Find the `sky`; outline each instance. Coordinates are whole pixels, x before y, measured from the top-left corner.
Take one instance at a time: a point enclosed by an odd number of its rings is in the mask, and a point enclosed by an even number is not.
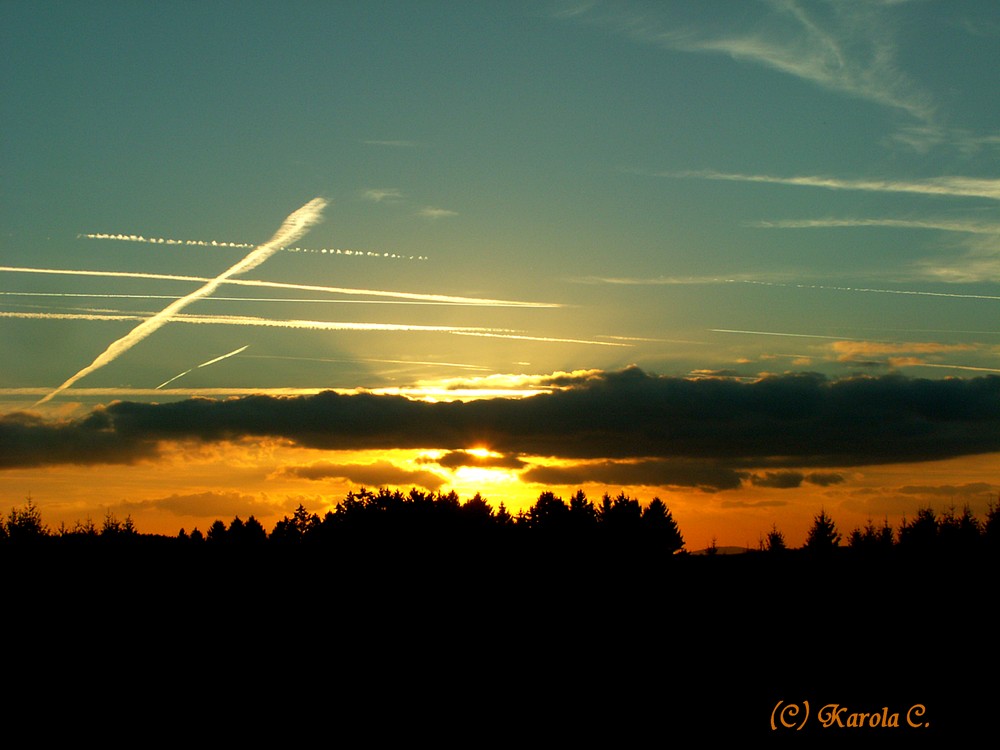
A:
[[[476,493],[513,511],[528,508],[542,491],[661,497],[693,550],[710,544],[754,546],[776,525],[796,547],[821,509],[846,533],[870,518],[897,525],[921,508],[969,507],[981,517],[1000,492],[1000,175],[1000,110],[995,105],[995,71],[1000,68],[1000,21],[993,0],[745,0],[629,2],[68,2],[0,0],[0,357],[0,509],[35,501],[50,526],[130,515],[141,532],[169,533],[253,514],[269,527],[300,504],[322,515],[354,488],[384,486]]]

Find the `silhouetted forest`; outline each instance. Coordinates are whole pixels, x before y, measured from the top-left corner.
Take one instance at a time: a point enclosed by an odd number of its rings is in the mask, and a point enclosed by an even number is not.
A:
[[[336,508],[322,516],[301,506],[277,522],[269,533],[252,514],[244,520],[237,516],[228,522],[218,518],[205,529],[180,530],[176,537],[140,533],[129,515],[122,521],[109,511],[99,525],[91,519],[52,530],[43,522],[38,506],[30,499],[0,519],[0,544],[19,546],[39,543],[78,546],[94,545],[111,546],[151,544],[174,547],[251,548],[303,545],[320,547],[382,538],[396,542],[431,540],[440,543],[462,539],[559,544],[565,543],[626,545],[654,551],[664,556],[690,554],[670,509],[657,497],[645,506],[628,494],[604,495],[595,503],[580,489],[567,501],[549,491],[543,492],[529,509],[512,515],[501,502],[495,510],[479,493],[463,502],[455,492],[431,493],[412,488],[408,493],[384,487],[349,492]],[[842,534],[824,509],[816,515],[802,547],[791,547],[776,525],[760,539],[757,550],[746,550],[747,554],[760,553],[778,559],[790,553],[820,557],[835,555],[874,557],[893,555],[963,555],[1000,547],[1000,504],[990,504],[985,520],[978,519],[967,505],[960,513],[953,506],[939,514],[928,506],[893,529],[887,519]],[[719,553],[714,543],[700,553],[711,556]]]
[[[164,721],[161,706],[181,704],[210,724],[217,720],[223,694],[260,714],[243,723],[254,737],[266,726],[273,732],[314,700],[331,726],[403,739],[463,742],[482,735],[519,743],[543,730],[552,740],[630,747],[692,735],[705,740],[777,738],[769,719],[779,702],[847,705],[850,710],[904,712],[913,705],[926,705],[929,727],[826,731],[815,721],[795,737],[931,746],[982,729],[990,697],[976,686],[996,679],[993,601],[998,528],[996,505],[980,520],[967,510],[922,511],[896,528],[873,521],[844,535],[821,509],[801,547],[793,549],[776,526],[747,554],[692,553],[666,504],[605,495],[595,503],[578,491],[568,502],[546,491],[529,510],[514,514],[481,498],[384,489],[354,491],[322,518],[301,506],[267,530],[251,515],[168,536],[141,533],[128,516],[49,529],[33,501],[12,509],[0,522],[0,561],[12,656],[24,643],[45,668],[22,669],[14,679],[24,696],[43,695],[54,673],[79,696],[93,695],[95,668],[73,651],[86,643],[100,650],[99,671],[130,687],[119,692],[133,731],[146,732]],[[58,628],[40,657],[33,634],[50,634]]]

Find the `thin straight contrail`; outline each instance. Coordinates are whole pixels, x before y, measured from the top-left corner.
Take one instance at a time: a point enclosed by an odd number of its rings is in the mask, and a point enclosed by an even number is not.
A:
[[[321,321],[291,319],[287,320],[244,316],[218,315],[195,315],[182,313],[172,317],[171,322],[180,324],[249,326],[306,330],[388,332],[422,332],[556,343],[586,344],[609,347],[631,347],[631,344],[581,339],[533,336],[517,333],[511,329],[498,329],[478,327],[461,327],[437,325]],[[0,312],[0,318],[47,320],[128,321],[149,319],[144,315],[137,313],[56,313]]]
[[[254,249],[254,245],[249,243],[209,240],[178,239],[157,237],[146,237],[142,235],[115,233],[87,233],[77,235],[79,238],[133,242],[158,245],[219,248]],[[359,249],[280,247],[281,251],[296,253],[316,254],[410,260],[428,260],[427,256],[419,255],[404,255],[396,253]]]
[[[228,279],[256,268],[282,247],[300,238],[312,226],[320,220],[326,201],[321,198],[315,198],[288,216],[276,233],[269,241],[257,247],[240,261],[198,289],[172,303],[158,313],[145,320],[124,336],[113,343],[89,365],[74,375],[57,388],[37,402],[36,406],[43,404],[87,375],[108,364],[164,325],[188,305],[213,293]]]
[[[565,307],[561,303],[525,302],[507,300],[392,291],[335,287],[240,279],[225,279],[222,283],[234,285],[248,286],[339,294],[355,294],[444,303],[504,307],[554,308]],[[28,273],[58,275],[76,275],[100,277],[146,279],[206,283],[214,280],[206,277],[180,275],[133,272],[98,271],[63,269],[46,269],[0,266],[0,272]]]
[[[910,290],[895,290],[876,288],[853,287],[797,283],[799,284],[743,279],[729,279],[727,283],[739,283],[753,285],[782,287],[787,288],[814,289],[837,291],[918,296],[967,299],[1000,300],[1000,295],[966,294],[942,292],[934,292]]]
[[[249,344],[228,353],[212,359],[187,370],[175,376],[158,386],[153,390],[158,390],[169,384],[190,373],[195,369],[203,368],[238,354],[249,348]]]
[[[399,305],[448,306],[485,306],[480,302],[454,302],[411,300],[368,300],[288,297],[231,297],[215,295],[203,301],[220,302],[290,303],[331,304]],[[110,299],[165,300],[177,300],[179,295],[123,294],[52,292],[22,292],[0,291],[0,296],[19,297]]]
[[[829,339],[843,341],[856,341],[860,340],[846,337],[796,333],[778,332],[757,331],[733,329],[708,329],[709,331],[714,332],[737,334],[743,334],[802,338],[808,338]]]

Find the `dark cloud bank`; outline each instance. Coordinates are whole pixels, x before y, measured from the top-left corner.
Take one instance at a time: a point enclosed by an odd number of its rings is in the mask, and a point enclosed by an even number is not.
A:
[[[786,472],[751,475],[745,470],[849,466],[894,462],[912,462],[1000,451],[1000,376],[938,380],[910,379],[897,375],[831,380],[813,373],[773,376],[749,383],[723,379],[690,380],[652,375],[633,368],[561,383],[565,390],[529,398],[431,404],[393,396],[323,394],[290,398],[260,396],[223,400],[195,399],[165,404],[114,402],[74,421],[46,421],[28,414],[12,414],[0,418],[0,468],[61,464],[125,463],[156,456],[160,440],[222,441],[261,438],[282,438],[304,447],[327,449],[435,448],[457,451],[441,463],[471,463],[462,449],[483,445],[508,456],[543,456],[590,461],[570,470],[534,468],[536,481],[555,481],[544,473],[560,472],[567,483],[601,478],[620,483],[626,473],[645,482],[728,488],[745,479],[765,487],[799,486],[803,481],[821,485],[839,482],[838,474]]]

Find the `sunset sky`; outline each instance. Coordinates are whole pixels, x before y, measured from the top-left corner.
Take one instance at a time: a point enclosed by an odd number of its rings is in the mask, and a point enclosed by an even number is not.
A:
[[[5,512],[31,496],[50,526],[130,514],[141,532],[169,533],[253,514],[268,528],[300,504],[322,515],[353,487],[417,486],[527,509],[541,491],[661,497],[693,550],[710,544],[754,546],[775,523],[794,547],[822,508],[845,534],[869,518],[897,525],[923,507],[970,506],[981,518],[1000,491],[1000,111],[996,99],[1000,22],[995,0],[714,0],[710,2],[65,2],[0,0],[0,507]]]

